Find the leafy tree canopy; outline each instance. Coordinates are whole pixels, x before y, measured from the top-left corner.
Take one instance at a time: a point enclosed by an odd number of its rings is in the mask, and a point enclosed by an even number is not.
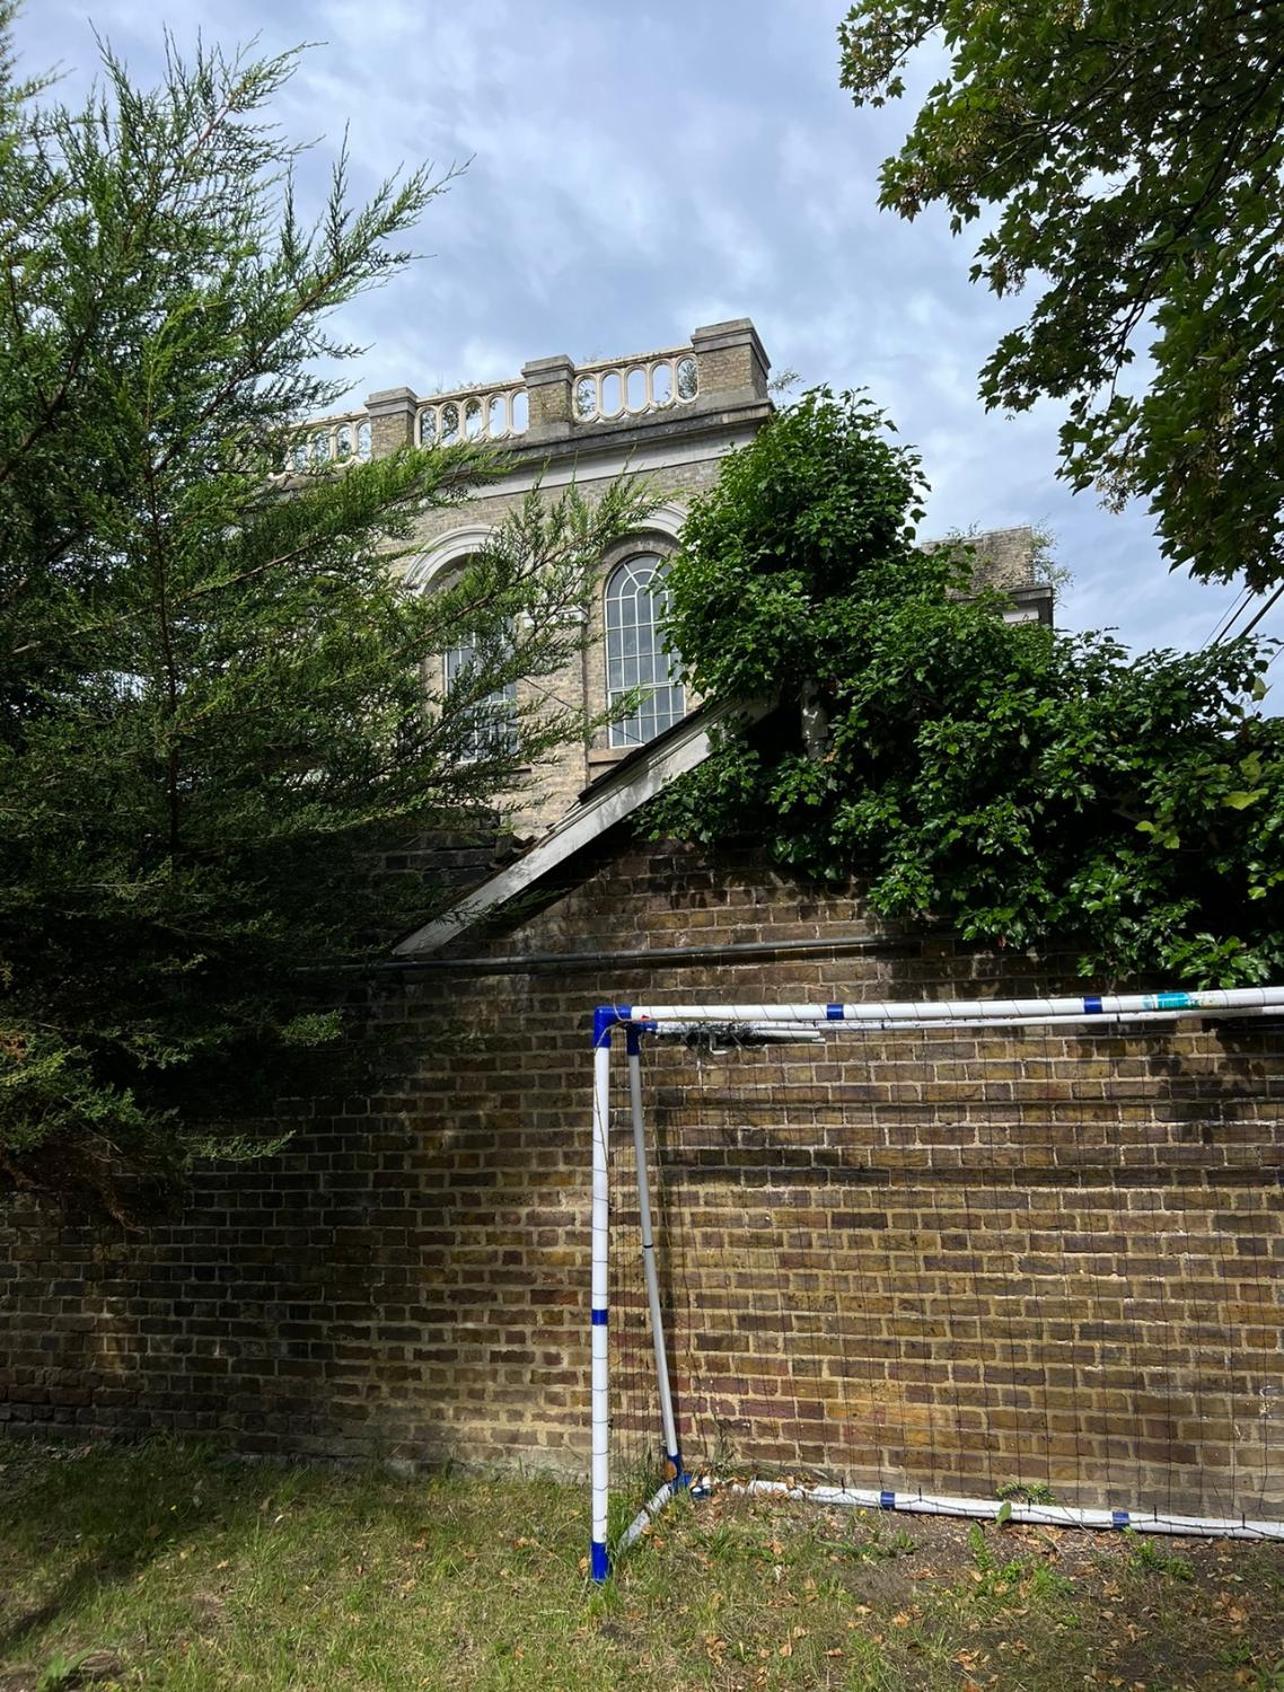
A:
[[[880,105],[904,92],[903,71],[918,48],[943,41],[950,67],[928,93],[900,152],[883,164],[881,202],[909,219],[934,202],[948,206],[955,233],[993,209],[971,273],[1001,295],[1035,284],[1040,294],[1025,323],[1002,338],[981,374],[986,403],[1023,411],[1044,395],[1070,402],[1062,437],[1062,473],[1079,489],[1096,482],[1116,504],[1136,494],[1149,500],[1166,557],[1205,579],[1245,578],[1257,590],[1284,575],[1284,389],[1278,377],[1284,328],[1284,7],[1227,0],[1088,0],[1017,6],[958,0],[857,0],[840,29],[843,82],[860,104]],[[1149,357],[1130,386],[1127,368],[1148,345]]]
[[[1229,985],[1278,976],[1284,966],[1284,724],[1252,710],[1270,654],[1244,638],[1199,654],[1130,654],[1104,634],[1069,637],[1039,625],[1005,623],[1003,595],[973,588],[975,559],[965,543],[920,549],[913,540],[923,486],[917,455],[887,440],[884,419],[866,400],[818,390],[770,421],[751,445],[727,457],[717,486],[693,504],[669,578],[672,639],[698,692],[727,700],[779,697],[783,705],[762,726],[725,733],[711,758],[659,799],[655,829],[707,841],[745,835],[763,841],[776,862],[821,881],[860,877],[877,912],[913,923],[943,921],[977,944],[1077,951],[1082,972],[1101,978],[1158,972],[1170,980]]]
[[[316,373],[357,352],[327,333],[329,314],[406,262],[396,243],[442,186],[418,170],[351,205],[341,160],[319,223],[302,223],[291,190],[292,153],[263,115],[294,61],[200,54],[189,64],[171,54],[162,86],[141,91],[108,52],[100,91],[79,111],[51,103],[17,82],[7,54],[0,79],[0,393],[0,1172],[61,1191],[89,1185],[118,1207],[121,1170],[176,1170],[193,1147],[192,1123],[289,1087],[292,1060],[335,1038],[345,994],[341,967],[367,958],[431,907],[419,878],[372,873],[390,851],[491,804],[581,723],[534,690],[511,707],[496,702],[510,683],[559,671],[580,645],[579,608],[602,549],[638,521],[641,496],[622,483],[591,509],[573,494],[547,506],[535,496],[455,582],[431,597],[403,589],[396,568],[423,509],[459,499],[493,468],[473,447],[417,451],[281,478],[300,419],[331,407],[343,386]],[[440,684],[444,649],[472,650],[448,694]]]

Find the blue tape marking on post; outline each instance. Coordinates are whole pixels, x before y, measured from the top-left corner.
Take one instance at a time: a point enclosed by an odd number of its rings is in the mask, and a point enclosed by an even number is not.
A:
[[[1117,1509],[1111,1511],[1112,1522],[1112,1526],[1116,1528],[1126,1529],[1130,1523],[1130,1515],[1129,1511],[1121,1509]]]
[[[606,1544],[601,1542],[591,1541],[590,1556],[590,1569],[591,1577],[594,1582],[601,1583],[606,1581],[610,1572],[610,1565]]]
[[[844,1020],[844,1008],[842,1004],[838,1003],[830,1003],[826,1005],[826,1014],[827,1020]]]
[[[629,1056],[639,1055],[641,1048],[641,1029],[635,1024],[629,1023],[626,1028],[626,1050]]]
[[[1100,997],[1096,996],[1088,996],[1083,999],[1083,1008],[1086,1013],[1100,1013],[1102,1009],[1102,1002]]]
[[[608,1326],[608,1311],[605,1309],[595,1309],[591,1310],[591,1326]]]
[[[622,1021],[627,1021],[630,1015],[629,1006],[598,1006],[594,1011],[593,1026],[593,1048],[609,1043],[613,1026]]]
[[[885,1490],[880,1492],[879,1497],[879,1507],[886,1510],[891,1510],[895,1509],[896,1495],[894,1491],[889,1491]]]
[[[1155,997],[1155,1009],[1176,1009],[1189,1008],[1197,1004],[1194,996],[1186,992],[1178,991],[1159,992]]]

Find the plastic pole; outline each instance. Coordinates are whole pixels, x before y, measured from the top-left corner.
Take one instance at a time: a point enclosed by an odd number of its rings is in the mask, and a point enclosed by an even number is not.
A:
[[[627,1058],[638,1193],[642,1257],[652,1333],[665,1456],[671,1471],[667,1477],[670,1481],[682,1482],[683,1472],[676,1430],[656,1264],[647,1160],[641,1082],[640,1037],[637,1029],[629,1027],[627,1042]]]
[[[611,1022],[599,1014],[594,1024],[594,1080],[592,1124],[591,1305],[591,1382],[592,1432],[591,1451],[592,1519],[590,1550],[590,1574],[593,1582],[605,1582],[610,1571],[607,1545],[609,1490],[609,1365],[608,1334],[609,1283],[609,1138]]]
[[[984,1520],[1010,1520],[1026,1524],[1173,1534],[1178,1536],[1284,1540],[1284,1522],[1252,1520],[1243,1517],[1207,1518],[1139,1510],[1095,1508],[980,1499],[830,1486],[802,1486],[779,1481],[753,1480],[730,1484],[729,1491],[748,1494],[779,1496],[823,1505],[941,1515]]]
[[[816,1025],[836,1022],[916,1025],[965,1021],[1044,1021],[1067,1017],[1122,1016],[1139,1013],[1182,1014],[1216,1014],[1284,1008],[1284,985],[1257,988],[1168,991],[1128,995],[1092,995],[1058,998],[910,1001],[769,1005],[693,1004],[619,1007],[618,1021],[639,1023],[795,1023]]]

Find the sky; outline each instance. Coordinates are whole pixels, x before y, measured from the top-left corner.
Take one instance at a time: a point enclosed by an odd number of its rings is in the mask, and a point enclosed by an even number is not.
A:
[[[950,237],[943,212],[931,211],[911,224],[878,209],[878,167],[901,139],[931,65],[920,66],[908,100],[878,112],[858,111],[838,85],[837,0],[308,0],[27,0],[15,33],[23,71],[62,69],[62,97],[78,100],[97,64],[96,29],[145,84],[157,77],[165,26],[189,49],[199,34],[230,49],[257,36],[264,53],[312,42],[274,114],[292,140],[317,140],[300,173],[301,198],[318,201],[346,126],[356,194],[408,162],[468,168],[429,209],[412,243],[423,257],[379,292],[354,303],[336,327],[369,349],[350,367],[355,404],[377,388],[408,385],[420,392],[516,375],[528,359],[563,352],[580,362],[679,344],[699,325],[751,316],[776,371],[797,371],[801,384],[866,389],[922,454],[931,489],[925,533],[1037,523],[1054,533],[1057,560],[1073,574],[1057,618],[1068,629],[1112,627],[1130,647],[1200,647],[1235,595],[1168,572],[1142,509],[1116,515],[1056,480],[1058,407],[1049,403],[1017,418],[986,412],[977,395],[978,372],[1001,332],[1022,317],[1021,300],[1000,302],[967,280],[972,242]]]

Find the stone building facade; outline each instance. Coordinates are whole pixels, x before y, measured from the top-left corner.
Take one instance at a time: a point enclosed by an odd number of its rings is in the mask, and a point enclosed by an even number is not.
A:
[[[540,681],[541,689],[591,717],[601,715],[607,700],[605,597],[614,572],[634,559],[663,558],[673,551],[690,496],[713,486],[724,454],[748,443],[771,411],[768,359],[752,322],[742,319],[695,329],[686,345],[579,365],[563,354],[526,363],[519,379],[423,397],[406,387],[371,394],[363,409],[317,424],[312,435],[319,457],[341,457],[345,444],[377,457],[405,444],[490,440],[509,463],[501,477],[461,506],[424,513],[418,523],[419,554],[408,567],[407,581],[426,592],[460,566],[537,483],[553,497],[572,483],[588,498],[625,472],[644,478],[657,505],[646,526],[603,559],[599,591],[592,599],[584,653],[563,672]],[[605,729],[534,771],[514,820],[520,832],[537,831],[557,821],[583,787],[629,750]]]
[[[561,673],[541,680],[540,689],[592,718],[600,716],[608,703],[606,604],[614,576],[636,560],[663,559],[673,552],[690,499],[715,484],[724,455],[749,443],[770,413],[769,359],[751,320],[739,319],[695,329],[684,345],[580,365],[564,355],[531,360],[518,378],[424,397],[407,387],[373,393],[361,409],[315,424],[300,451],[322,461],[354,454],[380,456],[405,445],[473,439],[493,442],[509,463],[503,475],[463,505],[427,512],[417,522],[418,553],[406,570],[410,584],[428,593],[482,545],[494,526],[514,509],[537,481],[553,497],[572,483],[588,497],[625,472],[644,478],[657,504],[646,526],[603,558],[598,591],[591,600],[584,652]],[[564,748],[531,776],[514,817],[518,833],[531,834],[557,823],[587,785],[627,754],[648,724],[620,730],[599,729],[583,744]],[[1014,616],[1050,616],[1051,596],[1031,576],[1032,534],[1026,527],[975,536],[983,579],[1013,593]]]

